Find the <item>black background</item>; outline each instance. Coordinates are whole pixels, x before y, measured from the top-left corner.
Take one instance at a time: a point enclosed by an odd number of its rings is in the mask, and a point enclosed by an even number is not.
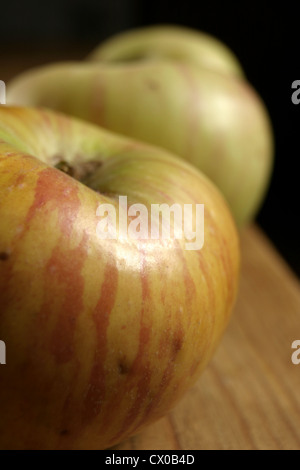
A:
[[[0,51],[11,46],[36,48],[50,43],[61,44],[86,44],[91,49],[104,39],[117,32],[130,28],[152,24],[165,23],[180,24],[205,31],[216,36],[230,47],[238,57],[249,80],[265,101],[272,121],[275,135],[276,150],[274,172],[267,197],[257,217],[257,221],[274,243],[296,273],[300,276],[300,259],[298,245],[300,231],[298,221],[298,188],[300,184],[298,176],[298,158],[300,147],[299,129],[300,107],[292,104],[291,99],[292,92],[291,85],[293,81],[300,78],[300,47],[298,47],[298,31],[300,24],[300,7],[295,3],[275,6],[272,2],[247,1],[238,3],[208,1],[204,2],[153,0],[148,2],[144,0],[88,0],[82,1],[52,0],[48,3],[37,0],[18,1],[12,0],[0,3]]]

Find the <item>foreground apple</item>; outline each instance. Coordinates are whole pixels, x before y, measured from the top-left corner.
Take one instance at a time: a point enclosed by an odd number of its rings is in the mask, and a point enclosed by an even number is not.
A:
[[[124,64],[68,63],[54,64],[26,72],[8,84],[7,102],[11,104],[42,105],[94,122],[108,129],[170,150],[196,166],[214,182],[226,197],[238,225],[242,225],[254,218],[264,197],[270,178],[273,155],[272,133],[267,113],[262,102],[248,83],[204,68],[195,67],[185,63],[163,60],[151,60]]]
[[[186,62],[202,67],[211,69],[221,73],[239,77],[243,77],[244,73],[238,60],[230,49],[220,41],[214,37],[203,32],[176,25],[156,25],[127,31],[117,34],[101,44],[90,54],[89,59],[91,60],[107,62],[119,62],[136,61],[163,58],[169,58]]]
[[[0,110],[0,268],[0,339],[6,343],[7,365],[0,367],[0,449],[101,449],[115,444],[166,413],[195,381],[213,353],[228,322],[236,294],[239,268],[239,249],[236,228],[223,197],[208,179],[190,165],[162,150],[116,136],[91,125],[48,110],[2,106]],[[186,250],[184,241],[171,236],[167,239],[100,239],[97,233],[97,209],[102,202],[117,205],[118,195],[127,196],[128,203],[157,204],[205,204],[204,245],[201,250]]]

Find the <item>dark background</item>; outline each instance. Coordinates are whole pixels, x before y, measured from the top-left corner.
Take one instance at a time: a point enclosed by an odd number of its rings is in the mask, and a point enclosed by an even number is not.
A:
[[[51,45],[59,48],[69,44],[86,52],[94,47],[102,40],[117,32],[139,26],[161,23],[171,23],[180,24],[202,30],[214,35],[224,42],[235,52],[243,66],[249,80],[263,98],[269,111],[273,125],[276,146],[275,165],[272,180],[267,197],[257,217],[257,221],[285,258],[296,273],[300,276],[300,259],[298,245],[300,231],[298,221],[298,188],[300,184],[298,174],[298,158],[300,146],[298,124],[300,116],[300,105],[296,106],[291,103],[291,83],[300,77],[297,40],[298,22],[300,6],[296,7],[296,3],[279,6],[267,1],[227,2],[204,2],[153,0],[148,2],[144,0],[88,0],[82,1],[52,0],[48,3],[37,0],[18,1],[12,0],[0,3],[0,80],[1,78],[1,55],[13,48],[21,51],[30,49],[34,50],[47,48]]]

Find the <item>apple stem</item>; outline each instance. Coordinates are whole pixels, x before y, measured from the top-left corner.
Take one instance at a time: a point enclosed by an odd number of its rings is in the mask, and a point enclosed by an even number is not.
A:
[[[63,172],[77,180],[84,183],[86,179],[90,177],[103,163],[100,161],[93,161],[83,162],[72,166],[67,162],[61,159],[55,166],[55,168]]]

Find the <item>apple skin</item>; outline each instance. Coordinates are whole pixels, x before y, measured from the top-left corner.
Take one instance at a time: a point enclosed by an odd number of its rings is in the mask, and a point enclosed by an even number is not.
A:
[[[197,379],[213,353],[230,318],[238,286],[240,256],[238,236],[234,221],[222,195],[210,181],[192,166],[162,150],[132,141],[50,110],[2,106],[0,111],[0,218],[2,227],[0,235],[0,337],[7,345],[7,364],[0,369],[0,449],[102,449],[115,444],[165,414]],[[184,250],[184,240],[100,240],[96,234],[96,209],[102,201],[116,204],[117,195],[127,195],[129,202],[140,202],[148,206],[153,203],[205,203],[205,235],[203,248],[197,252]],[[82,183],[53,167],[62,160],[73,166],[95,162],[100,165]]]
[[[224,44],[216,38],[203,32],[185,27],[176,25],[155,25],[122,32],[106,40],[91,53],[87,59],[91,60],[105,62],[119,62],[139,60],[154,60],[161,58],[171,59],[183,61],[198,66],[211,69],[218,72],[238,77],[243,77],[244,73],[242,67],[234,53]]]
[[[115,132],[162,147],[192,163],[209,177],[219,188],[227,200],[238,226],[242,226],[253,220],[264,198],[270,180],[273,163],[273,137],[269,117],[264,105],[252,87],[244,80],[238,79],[203,68],[192,66],[186,63],[158,59],[143,62],[119,64],[105,64],[74,62],[54,64],[27,71],[7,85],[7,103],[14,104],[46,106],[95,123]]]

